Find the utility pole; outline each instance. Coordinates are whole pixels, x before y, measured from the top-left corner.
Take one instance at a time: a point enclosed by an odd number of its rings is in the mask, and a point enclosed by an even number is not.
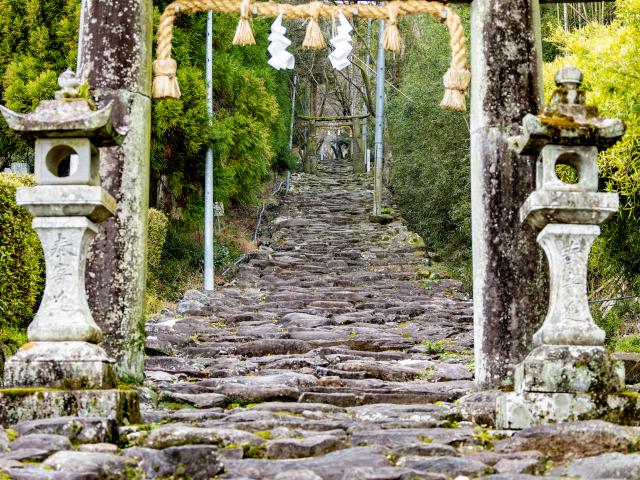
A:
[[[294,74],[293,78],[292,101],[290,127],[289,143],[288,145],[291,152],[293,145],[293,139],[295,120],[296,101],[297,87],[298,76]],[[289,193],[290,189],[290,184],[291,172],[288,168],[286,179],[286,193]]]
[[[350,103],[349,108],[349,113],[352,117],[351,126],[351,157],[350,159],[354,173],[361,173],[365,171],[365,169],[360,157],[361,137],[361,131],[360,120],[356,115],[357,106],[356,103],[356,91],[353,87],[354,77],[354,68],[352,64],[350,67],[349,92],[349,99]]]
[[[78,41],[76,71],[76,76],[82,83],[83,79],[84,81],[82,69],[83,71],[83,51],[84,37],[83,32],[84,32],[86,0],[81,0],[81,6],[79,22],[79,32]]]
[[[385,51],[383,45],[383,35],[385,27],[385,20],[379,20],[379,36],[377,62],[376,93],[375,146],[375,165],[373,215],[380,215],[381,211],[383,183],[382,178],[384,147],[385,84]]]
[[[364,161],[366,172],[370,172],[370,151],[368,147],[368,118],[362,121],[362,140],[364,157]],[[366,42],[365,64],[363,80],[368,83],[368,70],[371,59],[370,51],[372,30],[372,19],[368,19]],[[362,108],[362,114],[368,114],[368,103],[365,101]]]
[[[214,176],[213,153],[212,148],[209,147],[206,154],[205,169],[205,216],[204,235],[205,239],[204,284],[204,291],[215,291],[215,254],[214,247],[215,241],[214,218]],[[207,17],[206,48],[206,75],[207,103],[209,126],[212,126],[213,119],[213,14],[210,10]]]

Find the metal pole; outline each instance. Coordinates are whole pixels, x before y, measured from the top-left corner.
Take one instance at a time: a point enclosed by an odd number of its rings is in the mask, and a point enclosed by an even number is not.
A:
[[[83,73],[82,53],[84,44],[84,34],[85,16],[86,0],[82,0],[80,13],[79,26],[78,47],[77,54],[76,73],[76,77],[82,81]]]
[[[205,173],[205,216],[204,235],[205,239],[204,280],[204,287],[205,291],[215,291],[215,255],[214,248],[215,236],[214,213],[214,177],[213,150],[209,147],[206,154]],[[213,14],[210,10],[207,17],[206,73],[207,105],[210,126],[213,122]]]
[[[369,172],[370,168],[370,163],[368,158],[369,154],[368,139],[368,119],[364,119],[362,125],[362,136],[363,152],[366,171]],[[370,52],[372,28],[372,19],[368,19],[366,42],[365,69],[364,68],[365,76],[370,63],[371,59],[370,56]],[[366,101],[363,103],[362,114],[368,114],[368,106]]]
[[[293,145],[293,139],[295,119],[296,99],[297,87],[297,83],[298,77],[294,74],[293,81],[292,101],[290,127],[289,148],[291,152]],[[291,171],[287,169],[286,183],[286,187],[285,192],[289,193],[290,189],[290,185]]]
[[[385,20],[379,20],[379,39],[377,61],[376,96],[375,145],[375,166],[374,189],[374,196],[373,215],[381,215],[382,193],[383,186],[382,181],[382,175],[384,148],[384,136],[385,82],[385,51],[383,45],[383,34],[385,27]]]

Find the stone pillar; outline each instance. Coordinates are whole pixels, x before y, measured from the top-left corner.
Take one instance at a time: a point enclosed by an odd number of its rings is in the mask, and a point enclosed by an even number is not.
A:
[[[538,0],[474,0],[472,4],[471,35],[472,86],[471,91],[471,181],[472,197],[474,316],[476,379],[481,387],[492,388],[512,383],[512,369],[530,350],[532,336],[541,323],[546,307],[545,289],[546,275],[544,260],[535,241],[535,233],[531,227],[520,223],[518,210],[534,186],[535,156],[521,157],[509,149],[508,138],[516,133],[522,119],[528,112],[539,112],[541,105],[541,55]]]
[[[573,344],[584,345],[604,345],[605,332],[594,323],[589,309],[586,283],[588,259],[589,253],[594,241],[600,234],[600,228],[595,225],[549,224],[538,234],[538,242],[542,247],[548,260],[550,273],[550,291],[549,310],[545,321],[542,326],[534,335],[534,345],[548,344],[563,345]]]
[[[151,102],[152,23],[153,11],[152,2],[143,0],[86,0],[83,14],[85,19],[81,39],[81,73],[88,81],[99,106],[114,100],[114,123],[119,127],[127,127],[128,134],[122,146],[102,148],[100,169],[104,188],[119,201],[115,217],[103,223],[91,248],[87,270],[87,291],[93,316],[105,333],[105,347],[108,353],[116,359],[119,377],[140,382],[143,378],[145,286],[146,280],[146,241],[149,180]]]
[[[29,340],[33,342],[60,341],[74,340],[97,343],[103,334],[92,318],[86,299],[84,274],[88,249],[98,229],[97,225],[85,217],[36,217],[33,221],[33,226],[41,241],[45,257],[46,269],[45,289],[39,310],[28,328]],[[59,328],[60,311],[64,312],[64,329]],[[19,195],[18,200],[24,204],[28,200]],[[83,194],[82,190],[74,193],[79,197]],[[23,190],[18,193],[32,192]]]

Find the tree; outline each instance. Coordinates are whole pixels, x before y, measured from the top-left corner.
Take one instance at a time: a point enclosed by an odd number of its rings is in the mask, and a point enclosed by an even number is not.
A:
[[[407,46],[401,69],[403,73],[398,88],[402,93],[393,92],[388,104],[388,127],[394,160],[392,169],[391,186],[396,200],[404,216],[409,222],[412,229],[421,235],[429,249],[449,258],[454,258],[458,265],[469,263],[471,241],[470,218],[469,133],[466,114],[442,110],[439,106],[442,95],[442,76],[447,69],[450,57],[449,40],[446,30],[430,17],[415,17],[407,20],[409,28],[404,28],[404,35]]]
[[[22,112],[31,111],[42,99],[51,98],[57,87],[57,75],[67,68],[75,66],[77,51],[77,28],[81,0],[0,0],[0,17],[3,21],[0,25],[0,97],[8,108]],[[27,145],[9,130],[4,122],[0,122],[0,164],[9,161],[24,161],[31,158],[31,152]]]
[[[269,21],[254,21],[258,45],[250,47],[233,47],[232,40],[237,21],[236,16],[216,15],[215,30],[215,57],[214,74],[215,118],[212,128],[208,124],[204,75],[205,61],[205,32],[206,14],[179,17],[175,33],[175,57],[180,67],[178,73],[184,96],[179,100],[153,101],[152,167],[154,176],[167,184],[172,201],[168,204],[185,207],[191,195],[200,193],[203,176],[203,158],[208,144],[213,147],[216,160],[216,196],[219,201],[251,202],[271,166],[288,166],[287,132],[289,104],[288,95],[288,74],[272,70],[267,64],[267,40]],[[0,79],[0,96],[8,108],[23,112],[32,110],[42,99],[51,98],[57,87],[57,76],[67,68],[74,68],[76,61],[80,0],[0,0]],[[0,157],[28,158],[31,150],[0,121]],[[169,2],[157,2],[156,23],[160,12]]]
[[[270,23],[263,20],[253,21],[257,46],[233,47],[232,40],[237,22],[236,16],[216,14],[214,21],[214,124],[209,126],[206,108],[205,71],[205,42],[206,14],[179,17],[174,33],[174,56],[179,66],[178,75],[182,91],[182,99],[154,101],[152,161],[153,170],[169,189],[174,205],[185,207],[193,193],[199,195],[204,169],[204,156],[207,146],[213,147],[215,162],[215,196],[218,201],[252,202],[270,168],[285,163],[288,158],[287,132],[289,107],[288,91],[288,73],[275,71],[267,65],[267,37]],[[158,7],[163,8],[166,2],[162,2]]]

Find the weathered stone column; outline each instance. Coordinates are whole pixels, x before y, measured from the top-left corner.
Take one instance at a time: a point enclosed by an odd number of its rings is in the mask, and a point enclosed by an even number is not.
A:
[[[513,367],[530,351],[531,339],[543,319],[547,301],[545,291],[546,278],[545,265],[532,228],[519,222],[518,210],[534,186],[535,157],[522,157],[509,150],[508,138],[517,133],[517,128],[525,114],[539,111],[541,106],[541,71],[538,0],[474,0],[472,4],[471,38],[472,60],[471,117],[471,167],[474,291],[474,316],[476,380],[483,387],[489,388],[511,383]]]
[[[122,146],[104,148],[101,152],[101,174],[104,188],[119,202],[115,217],[103,224],[92,246],[87,269],[87,291],[93,316],[104,332],[106,351],[116,359],[119,377],[140,381],[143,377],[147,213],[149,184],[152,35],[152,2],[144,0],[86,0],[84,30],[81,34],[81,74],[87,78],[99,105],[114,101],[114,122],[116,126],[128,128],[128,135]]]

